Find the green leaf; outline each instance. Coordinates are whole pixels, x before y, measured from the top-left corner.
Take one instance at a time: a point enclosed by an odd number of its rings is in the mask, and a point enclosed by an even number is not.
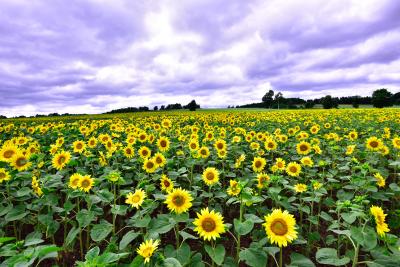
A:
[[[151,217],[148,215],[147,215],[142,218],[135,219],[132,224],[132,226],[140,228],[147,227],[149,224],[151,220]]]
[[[268,256],[263,250],[252,248],[248,248],[244,250],[242,250],[239,254],[239,256],[240,260],[245,262],[248,266],[255,267],[266,266],[268,261]]]
[[[208,245],[205,246],[205,249],[207,253],[210,257],[217,265],[221,265],[223,263],[225,255],[225,248],[220,244],[219,244],[214,248]]]
[[[123,215],[121,216],[125,215],[128,209],[128,206],[119,205],[115,205],[115,209],[114,206],[112,206],[111,211],[113,214],[119,215]]]
[[[90,235],[93,241],[98,242],[103,240],[109,235],[113,228],[113,225],[104,220],[102,220],[100,224],[94,225],[94,226],[91,230]]]
[[[142,256],[138,255],[137,255],[129,265],[129,267],[138,267],[143,266],[144,260],[144,258]]]
[[[357,217],[359,214],[355,212],[350,212],[352,213],[342,213],[340,214],[344,221],[350,224],[352,224],[357,218]]]
[[[98,248],[97,246],[93,248],[88,251],[85,256],[85,260],[90,261],[94,260],[99,254],[100,252],[99,246]]]
[[[23,205],[19,205],[17,206],[16,206],[7,213],[4,219],[8,222],[13,221],[20,220],[26,216],[29,213],[25,211],[25,206]]]
[[[249,233],[250,233],[254,226],[254,222],[250,220],[247,220],[243,222],[241,222],[237,219],[234,219],[234,223],[235,231],[240,235],[245,235]]]
[[[83,228],[87,227],[93,220],[94,222],[95,216],[94,212],[84,209],[82,210],[81,210],[77,213],[76,218],[78,222],[80,227]]]
[[[190,246],[186,243],[182,243],[182,244],[176,251],[176,257],[182,265],[186,265],[190,262],[191,252]]]
[[[291,262],[290,266],[305,267],[315,267],[315,264],[308,258],[301,254],[295,253],[294,252],[290,254]]]
[[[188,239],[197,239],[199,238],[188,233],[183,231],[179,231],[179,234],[182,236],[183,240],[182,242]]]
[[[80,229],[78,228],[73,227],[69,232],[65,240],[65,246],[69,246],[75,239],[77,235],[80,231]]]
[[[180,267],[182,266],[180,262],[177,259],[173,258],[166,258],[163,262],[163,266],[168,267]]]
[[[15,237],[0,237],[0,244],[1,244],[17,239]]]
[[[127,232],[122,238],[119,244],[119,249],[121,250],[125,249],[127,245],[139,236],[139,233],[138,233],[133,230]]]
[[[281,250],[277,247],[267,247],[263,249],[267,252],[267,253],[273,257],[275,257],[275,253],[276,254]]]
[[[322,248],[317,251],[316,255],[316,259],[318,263],[330,265],[339,266],[345,265],[350,262],[350,258],[346,257],[347,256],[340,258],[338,256],[337,250],[332,248]]]

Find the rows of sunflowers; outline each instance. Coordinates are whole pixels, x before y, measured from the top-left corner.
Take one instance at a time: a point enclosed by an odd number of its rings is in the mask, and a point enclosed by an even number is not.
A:
[[[253,111],[154,112],[129,115],[7,120],[0,120],[0,266],[269,266],[400,266],[400,109],[351,109],[345,110]]]

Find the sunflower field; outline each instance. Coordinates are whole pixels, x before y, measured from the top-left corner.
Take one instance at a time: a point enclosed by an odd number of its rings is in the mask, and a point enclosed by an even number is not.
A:
[[[335,110],[257,111],[239,111],[153,112],[116,115],[0,120],[0,266],[194,266],[250,266],[254,267],[273,266],[367,266],[371,267],[400,266],[400,109],[340,109]]]

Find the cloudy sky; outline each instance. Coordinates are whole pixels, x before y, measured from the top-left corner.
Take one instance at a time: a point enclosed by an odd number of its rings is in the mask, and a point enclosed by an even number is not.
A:
[[[64,113],[96,113],[129,106],[151,106],[178,102],[186,105],[193,98],[203,107],[224,107],[228,105],[258,102],[267,90],[283,91],[285,97],[315,98],[330,94],[335,96],[352,95],[370,95],[374,89],[385,87],[396,93],[400,88],[400,1],[368,0],[341,1],[337,0],[284,0],[196,0],[190,1],[132,0],[0,0],[0,114],[8,116],[55,112]]]

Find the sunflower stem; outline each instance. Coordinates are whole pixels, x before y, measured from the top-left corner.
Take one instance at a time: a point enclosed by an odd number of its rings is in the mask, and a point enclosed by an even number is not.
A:
[[[280,249],[280,256],[279,267],[282,267],[283,265],[283,250],[281,246]]]
[[[80,248],[80,254],[82,260],[83,258],[83,245],[82,234],[82,230],[81,227],[79,232]],[[80,211],[80,200],[78,196],[77,200],[77,204],[78,214]]]
[[[240,234],[237,235],[237,239],[236,256],[238,263],[239,261],[239,257],[241,245],[241,238]],[[242,199],[242,195],[240,195],[240,208],[239,219],[240,223],[242,222],[243,214],[243,210],[244,208]]]
[[[114,196],[113,207],[114,210],[113,215],[113,233],[115,236],[116,228],[115,224],[116,218],[115,210],[116,204],[116,186],[114,182],[113,185],[113,192]]]
[[[180,246],[179,237],[179,226],[177,223],[174,228],[176,243],[176,248],[177,250]]]

